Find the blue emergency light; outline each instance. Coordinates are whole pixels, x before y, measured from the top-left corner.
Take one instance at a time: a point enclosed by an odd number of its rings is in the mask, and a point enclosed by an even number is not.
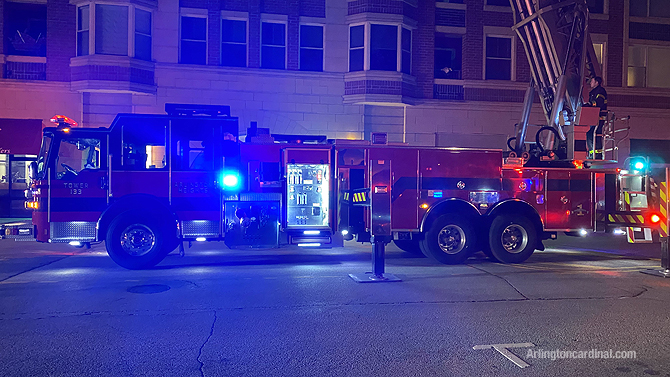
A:
[[[630,162],[630,166],[632,170],[640,172],[645,172],[648,170],[649,166],[649,161],[647,157],[640,156],[638,157],[631,157]]]
[[[225,171],[221,173],[220,180],[220,184],[223,190],[230,191],[235,191],[240,189],[241,185],[241,180],[238,172],[232,171]]]

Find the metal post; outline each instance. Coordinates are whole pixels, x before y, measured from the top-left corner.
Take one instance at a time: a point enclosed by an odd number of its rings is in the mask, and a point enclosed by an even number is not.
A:
[[[670,278],[670,267],[669,242],[669,237],[661,237],[661,270],[655,269],[646,270],[640,271],[643,273],[656,276],[660,276],[666,278]]]
[[[669,238],[664,236],[661,240],[661,262],[662,272],[667,275],[670,274],[670,265],[669,242]]]
[[[393,275],[385,273],[385,244],[389,242],[392,238],[391,221],[391,160],[377,159],[372,158],[367,162],[370,164],[369,168],[371,185],[370,200],[370,219],[373,249],[372,254],[372,272],[368,272],[364,274],[348,274],[355,282],[393,282],[402,280]]]
[[[373,242],[372,265],[372,274],[377,278],[383,278],[385,270],[385,242],[378,237],[374,237]]]
[[[660,238],[661,246],[661,270],[654,269],[652,270],[646,270],[640,271],[643,273],[656,276],[660,276],[666,278],[670,278],[670,259],[669,242],[670,238],[666,235]],[[666,207],[666,216],[670,217],[667,213],[668,205],[670,203],[670,199],[667,195],[667,191],[665,194],[665,200],[663,201],[660,199],[664,196],[659,194],[659,206]],[[665,184],[667,190],[667,183],[670,183],[670,168],[666,168]],[[666,226],[670,224],[670,220],[666,219]],[[661,185],[661,190],[664,190],[663,185]]]

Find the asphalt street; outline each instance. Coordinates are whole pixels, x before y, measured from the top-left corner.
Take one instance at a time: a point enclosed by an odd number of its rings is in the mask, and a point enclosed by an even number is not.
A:
[[[387,271],[404,279],[396,283],[357,284],[347,274],[370,271],[370,245],[349,244],[344,248],[320,250],[298,248],[230,250],[221,243],[197,243],[182,257],[174,253],[153,270],[131,271],[120,268],[107,256],[102,244],[88,250],[33,242],[0,241],[0,376],[612,376],[670,376],[670,280],[639,273],[640,269],[659,268],[660,245],[629,245],[621,237],[597,236],[584,239],[563,237],[546,243],[547,251],[535,253],[527,262],[516,266],[492,263],[479,253],[462,265],[446,266],[400,251],[392,245],[387,248]],[[634,358],[561,358],[592,350],[634,351]],[[488,345],[508,344],[516,363]]]

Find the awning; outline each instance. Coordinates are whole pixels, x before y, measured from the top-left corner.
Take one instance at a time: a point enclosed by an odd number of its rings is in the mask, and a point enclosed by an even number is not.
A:
[[[23,154],[36,155],[39,153],[42,135],[42,119],[4,119],[0,118],[0,154],[25,155]]]

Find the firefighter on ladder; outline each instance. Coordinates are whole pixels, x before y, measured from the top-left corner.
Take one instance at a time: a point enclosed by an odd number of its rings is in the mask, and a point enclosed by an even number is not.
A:
[[[588,159],[602,158],[602,135],[604,123],[606,122],[608,113],[607,110],[607,92],[602,86],[602,77],[595,77],[590,79],[590,87],[592,88],[589,94],[589,102],[584,104],[583,106],[594,107],[598,107],[600,110],[598,127],[592,125],[587,133],[586,141],[589,154]]]

